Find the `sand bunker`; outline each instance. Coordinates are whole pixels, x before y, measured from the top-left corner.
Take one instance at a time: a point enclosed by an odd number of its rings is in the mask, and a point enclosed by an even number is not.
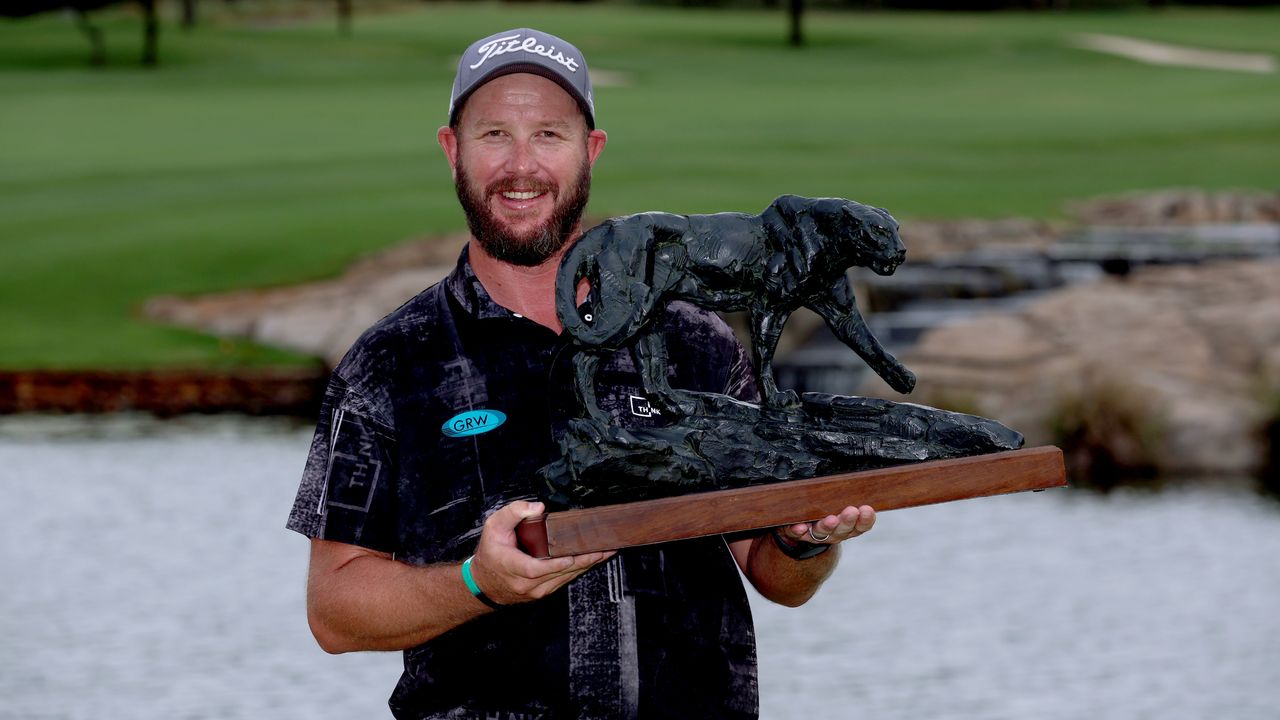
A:
[[[1072,36],[1070,43],[1077,47],[1120,56],[1151,64],[1259,73],[1275,73],[1277,65],[1275,58],[1268,53],[1245,53],[1213,50],[1168,44],[1111,35],[1087,33]]]

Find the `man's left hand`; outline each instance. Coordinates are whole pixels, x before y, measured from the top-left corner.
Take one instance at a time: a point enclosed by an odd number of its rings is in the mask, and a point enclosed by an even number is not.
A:
[[[864,505],[860,507],[847,507],[837,515],[830,515],[814,522],[798,523],[781,527],[780,531],[785,538],[794,542],[805,542],[813,544],[836,544],[848,539],[857,537],[871,530],[875,522],[875,512],[872,507]]]
[[[809,599],[835,568],[839,552],[827,552],[798,558],[780,547],[784,543],[824,545],[834,545],[867,532],[874,526],[875,513],[872,507],[864,505],[859,507],[848,506],[838,514],[812,521],[780,526],[771,532],[735,540],[729,546],[743,573],[762,596],[774,602],[793,607],[801,605]]]

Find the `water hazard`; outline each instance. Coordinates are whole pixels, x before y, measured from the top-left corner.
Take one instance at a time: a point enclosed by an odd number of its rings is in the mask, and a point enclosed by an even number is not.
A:
[[[1199,487],[1105,496],[1076,491],[1028,494],[884,513],[873,533],[849,545],[839,571],[812,603],[795,610],[754,602],[760,642],[762,718],[845,716],[948,720],[1120,718],[1272,720],[1280,706],[1280,562],[1280,505],[1243,490]],[[399,672],[398,654],[325,655],[308,636],[303,606],[307,541],[283,529],[310,431],[270,420],[181,420],[163,424],[117,419],[0,422],[0,485],[5,519],[0,528],[0,718],[386,718],[385,700]]]

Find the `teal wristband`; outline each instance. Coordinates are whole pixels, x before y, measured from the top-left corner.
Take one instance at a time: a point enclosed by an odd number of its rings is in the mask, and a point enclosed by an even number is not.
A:
[[[461,572],[463,580],[471,594],[488,607],[496,609],[500,606],[485,595],[476,582],[471,571],[471,563],[474,558],[474,555],[465,560],[461,567]]]

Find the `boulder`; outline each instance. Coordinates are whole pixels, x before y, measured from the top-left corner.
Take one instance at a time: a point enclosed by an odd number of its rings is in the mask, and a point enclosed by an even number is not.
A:
[[[900,234],[908,250],[908,265],[925,261],[932,261],[977,251],[1035,252],[1045,250],[1058,240],[1063,228],[1045,221],[1025,218],[1012,217],[992,219],[906,219],[901,222]]]
[[[1027,434],[1029,445],[1056,441],[1066,417],[1082,407],[1114,419],[1121,414],[1134,437],[1147,437],[1146,458],[1161,473],[1239,473],[1256,471],[1264,459],[1258,430],[1280,384],[1280,259],[1263,259],[1142,268],[1123,278],[1109,278],[1056,290],[1018,310],[985,315],[927,331],[904,359],[920,380],[912,400],[989,416]],[[863,385],[862,393],[898,400],[902,398],[873,376]]]
[[[1189,225],[1228,223],[1280,223],[1280,193],[1248,191],[1209,191],[1198,189],[1169,189],[1159,191],[1110,196],[1069,203],[1066,207],[1069,216],[1082,225],[1137,226]]]
[[[409,299],[450,273],[468,236],[460,234],[405,243],[360,260],[338,278],[288,287],[240,291],[194,297],[167,296],[150,299],[143,307],[144,314],[152,320],[199,329],[219,336],[244,338],[321,357],[332,368],[364,330]]]

